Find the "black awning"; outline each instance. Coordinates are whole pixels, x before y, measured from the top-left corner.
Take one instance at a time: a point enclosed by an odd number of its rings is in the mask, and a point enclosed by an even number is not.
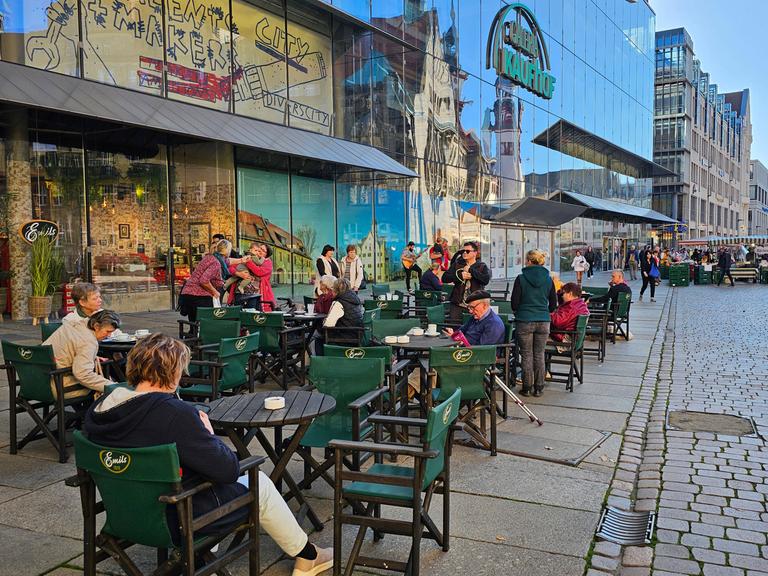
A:
[[[582,215],[586,217],[609,221],[615,220],[625,223],[676,224],[677,221],[663,214],[651,209],[636,206],[629,204],[566,191],[558,191],[551,194],[550,199],[556,199],[560,202],[586,207]]]
[[[89,118],[211,141],[218,141],[298,157],[318,160],[405,177],[419,177],[414,172],[375,148],[295,128],[279,125],[125,89],[6,62],[0,62],[0,101]]]
[[[533,197],[526,197],[510,205],[502,205],[488,204],[477,206],[477,215],[485,220],[492,222],[543,227],[557,227],[581,215],[586,209],[585,207]]]
[[[571,123],[564,120],[560,120],[533,139],[534,143],[612,170],[621,174],[637,178],[647,178],[677,176],[677,174],[660,165],[630,151],[620,147],[609,141]]]

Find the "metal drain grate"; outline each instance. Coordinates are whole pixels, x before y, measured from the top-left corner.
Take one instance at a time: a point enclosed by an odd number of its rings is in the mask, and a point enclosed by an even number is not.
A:
[[[635,545],[650,544],[655,524],[656,516],[655,512],[629,512],[608,506],[602,513],[597,527],[596,536],[621,545]]]

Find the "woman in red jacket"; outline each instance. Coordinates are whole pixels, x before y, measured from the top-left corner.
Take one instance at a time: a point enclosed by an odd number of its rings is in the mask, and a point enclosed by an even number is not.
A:
[[[555,311],[550,314],[551,318],[550,331],[570,331],[575,330],[577,324],[578,316],[583,315],[589,315],[589,310],[581,295],[581,286],[574,282],[569,282],[562,286],[562,303]],[[561,342],[566,340],[567,335],[554,333],[556,334],[551,334],[552,339]]]
[[[268,245],[259,243],[252,243],[249,249],[252,259],[244,263],[248,271],[241,271],[234,267],[229,268],[231,273],[247,281],[250,280],[258,284],[258,292],[261,296],[261,310],[267,312],[276,310],[276,303],[274,294],[271,284],[271,276],[273,268],[273,264],[271,258],[272,253],[271,249]],[[236,290],[234,284],[229,290]]]

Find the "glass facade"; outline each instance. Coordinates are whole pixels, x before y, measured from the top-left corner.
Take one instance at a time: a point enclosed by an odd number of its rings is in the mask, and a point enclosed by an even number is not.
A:
[[[348,244],[357,244],[370,279],[399,282],[403,275],[398,255],[410,239],[423,251],[439,236],[447,238],[452,252],[466,239],[480,240],[496,277],[515,276],[525,249],[538,245],[550,254],[553,268],[568,267],[573,249],[589,244],[602,252],[605,238],[645,241],[648,231],[641,226],[579,218],[557,230],[531,231],[488,224],[475,216],[477,203],[510,204],[524,196],[546,196],[565,190],[651,207],[651,180],[632,177],[583,159],[590,155],[573,147],[557,148],[563,120],[649,160],[653,153],[654,16],[647,4],[598,0],[532,0],[526,3],[538,22],[556,83],[552,99],[544,99],[486,69],[486,45],[493,18],[506,3],[501,0],[327,0],[352,18],[339,17],[300,0],[133,0],[81,2],[7,0],[1,4],[0,59],[70,75],[375,146],[418,173],[419,179],[399,179],[256,151],[227,149],[222,145],[163,144],[155,151],[99,159],[105,164],[118,162],[127,171],[106,170],[114,188],[131,187],[129,211],[165,213],[168,220],[157,232],[168,237],[162,245],[146,240],[144,250],[156,251],[146,271],[167,291],[205,247],[201,239],[215,232],[233,234],[242,249],[253,240],[269,242],[275,251],[275,278],[277,295],[308,293],[320,247],[333,243],[339,256]],[[100,174],[94,181],[88,168],[85,189],[89,209],[113,201]],[[159,272],[161,255],[177,269],[173,280]],[[105,238],[82,234],[89,247]],[[217,202],[216,215],[211,214],[208,201]]]

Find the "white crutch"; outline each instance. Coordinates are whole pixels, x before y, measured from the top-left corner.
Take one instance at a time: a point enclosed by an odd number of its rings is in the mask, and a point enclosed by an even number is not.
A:
[[[540,427],[543,423],[526,404],[522,402],[502,380],[497,375],[493,375],[498,386],[513,402],[517,404],[528,417],[531,422],[536,422]]]

